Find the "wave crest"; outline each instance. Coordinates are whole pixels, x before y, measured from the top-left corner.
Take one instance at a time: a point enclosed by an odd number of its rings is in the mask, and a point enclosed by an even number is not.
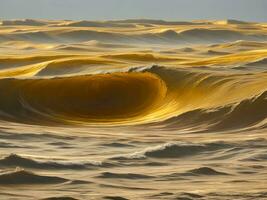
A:
[[[86,169],[94,167],[105,166],[107,166],[104,164],[95,162],[85,163],[78,163],[62,162],[58,162],[52,161],[44,162],[33,160],[35,159],[27,158],[23,157],[16,154],[11,154],[1,159],[0,160],[0,166],[5,167],[17,167],[35,169],[53,169],[57,170],[66,169]]]

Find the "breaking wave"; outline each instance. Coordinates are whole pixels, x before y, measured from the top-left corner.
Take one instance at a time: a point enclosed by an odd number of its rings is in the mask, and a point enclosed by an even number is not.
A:
[[[154,108],[162,101],[166,94],[166,87],[163,81],[156,76],[149,73],[116,73],[112,74],[107,74],[91,75],[45,79],[5,79],[1,80],[1,106],[2,116],[20,121],[35,121],[39,122],[43,120],[54,121],[72,121],[97,122],[119,121],[126,119],[135,118],[149,112]]]
[[[205,124],[206,129],[215,129],[219,130],[252,127],[263,123],[267,115],[266,109],[260,109],[267,106],[265,86],[266,82],[266,73],[252,74],[225,74],[205,71],[169,68],[157,66],[145,67],[130,68],[126,71],[109,72],[100,74],[70,75],[66,76],[63,71],[55,77],[38,76],[31,78],[5,78],[0,80],[0,115],[2,119],[12,121],[34,124],[48,124],[53,123],[62,124],[75,123],[91,125],[100,123],[104,125],[128,124],[150,125],[165,128],[198,128]],[[50,64],[47,73],[52,69]],[[250,81],[246,81],[249,77]]]

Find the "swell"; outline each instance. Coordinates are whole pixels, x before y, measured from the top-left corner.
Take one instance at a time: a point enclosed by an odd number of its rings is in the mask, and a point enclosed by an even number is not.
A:
[[[102,173],[98,176],[97,177],[97,178],[110,179],[149,179],[154,177],[152,176],[140,174],[126,173],[116,173],[108,172],[104,172]]]
[[[166,175],[165,176],[164,178],[173,179],[181,177],[192,176],[224,176],[231,175],[220,171],[218,171],[212,168],[208,167],[201,167],[199,168],[193,169],[183,173],[174,173]]]
[[[22,185],[29,184],[59,184],[64,183],[69,181],[68,179],[60,178],[62,177],[50,176],[38,175],[29,171],[28,171],[20,169],[15,171],[0,174],[0,185],[19,185],[24,184]]]
[[[241,21],[237,20],[230,19],[217,21],[196,21],[192,22],[184,21],[167,21],[163,20],[145,19],[137,19],[119,20],[97,21],[90,21],[86,20],[76,21],[68,20],[57,22],[57,21],[26,19],[22,19],[20,20],[3,20],[2,23],[3,26],[17,25],[38,26],[42,26],[50,24],[57,27],[58,26],[62,27],[66,26],[87,27],[134,27],[134,25],[138,24],[138,25],[142,24],[155,25],[197,25],[218,24],[236,24],[234,25],[250,24],[250,22]]]
[[[29,19],[26,19],[22,20],[3,20],[2,22],[2,26],[15,26],[19,25],[20,26],[41,26],[46,25],[45,21],[37,20]]]
[[[237,31],[230,29],[214,29],[198,28],[182,29],[181,31],[177,31],[171,28],[169,29],[157,30],[156,32],[152,32],[132,31],[127,32],[110,30],[99,30],[83,29],[82,27],[78,29],[63,29],[57,28],[60,30],[46,30],[13,32],[4,34],[0,34],[0,39],[3,41],[10,41],[14,40],[21,41],[47,42],[45,43],[58,42],[63,41],[67,43],[74,42],[85,42],[91,40],[97,40],[103,42],[115,42],[131,44],[140,44],[144,43],[151,44],[170,44],[175,43],[179,44],[202,43],[227,42],[233,42],[237,40],[245,40],[266,41],[267,35],[263,33],[254,32],[252,33],[248,33],[244,31]],[[129,24],[130,27],[134,25]]]
[[[174,179],[174,180],[182,177],[191,176],[224,176],[231,175],[214,169],[209,167],[199,167],[201,168],[197,168],[181,173],[173,173],[165,175],[158,177],[142,174],[125,173],[121,173],[105,172],[101,173],[97,178],[106,179],[128,179],[132,180],[136,179],[140,179],[140,180],[160,178],[162,180],[170,180]]]

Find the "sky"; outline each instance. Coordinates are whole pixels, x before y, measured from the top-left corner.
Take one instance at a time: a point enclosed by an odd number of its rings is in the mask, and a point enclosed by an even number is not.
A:
[[[38,19],[60,19],[83,20],[103,20],[126,19],[145,19],[159,19],[176,21],[187,20],[192,20],[207,19],[211,20],[228,19],[235,19],[237,20],[267,22],[267,0],[0,0],[0,19],[23,19],[27,18]]]

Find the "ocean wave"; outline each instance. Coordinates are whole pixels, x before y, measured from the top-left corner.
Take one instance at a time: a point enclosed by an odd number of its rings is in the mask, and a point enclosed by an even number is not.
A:
[[[250,161],[263,162],[267,161],[267,152],[260,152],[262,153],[258,153],[251,155],[250,154],[247,158],[241,159],[244,161]]]
[[[2,40],[6,41],[9,40],[17,40],[41,42],[54,42],[65,41],[65,43],[76,42],[85,42],[91,40],[97,40],[103,42],[132,43],[140,44],[144,43],[149,44],[169,44],[173,43],[180,44],[206,43],[231,42],[238,40],[245,40],[266,41],[267,35],[263,33],[248,33],[226,28],[209,29],[203,28],[195,28],[183,29],[179,31],[175,29],[170,28],[166,30],[166,28],[155,32],[148,32],[136,31],[128,33],[112,30],[106,30],[82,29],[87,24],[92,26],[90,27],[105,27],[110,28],[117,25],[116,23],[111,24],[88,22],[76,22],[71,24],[63,23],[70,27],[82,27],[78,29],[44,30],[35,31],[31,30],[11,33],[6,33]],[[130,26],[134,29],[135,25],[131,24],[120,24],[117,26]],[[59,28],[63,25],[52,25]],[[29,22],[20,22],[24,24]]]
[[[216,124],[216,125],[211,128],[214,130],[229,129],[233,129],[248,127],[254,126],[266,119],[267,115],[267,110],[261,108],[267,108],[267,91],[266,91],[261,94],[253,98],[244,100],[237,104],[232,107],[231,111],[226,114],[221,121]]]
[[[29,171],[28,171],[21,169],[17,169],[16,171],[4,173],[0,174],[0,185],[19,185],[24,184],[22,185],[29,184],[59,184],[64,183],[70,181],[67,179],[55,176],[50,176],[38,175]]]
[[[72,21],[64,22],[53,26],[60,27],[100,27],[117,28],[134,28],[136,27],[135,24],[120,23],[115,21],[101,21],[103,22],[95,21],[91,21],[84,20],[80,21]]]
[[[190,143],[167,143],[153,147],[150,147],[141,151],[126,155],[118,156],[111,158],[113,160],[143,159],[148,158],[181,158],[200,155],[200,154],[205,153],[209,153],[214,152],[218,150],[227,148],[231,145],[223,143],[222,143],[217,142],[219,143],[198,144]]]
[[[40,199],[43,200],[79,200],[77,199],[72,197],[66,196],[59,196],[61,197],[58,196],[56,197],[51,197]]]
[[[233,40],[242,39],[245,35],[237,31],[231,30],[219,29],[211,30],[213,29],[195,28],[193,29],[191,29],[185,30],[179,33],[183,36],[198,38],[201,37],[202,39],[200,40]]]
[[[97,178],[112,179],[149,179],[154,177],[152,176],[140,174],[128,173],[117,173],[107,172],[103,172],[102,174],[97,176]]]
[[[97,65],[101,65],[102,67],[110,65],[114,65],[119,64],[121,62],[102,59],[101,59],[77,58],[71,58],[65,57],[65,59],[57,60],[55,60],[52,62],[45,63],[45,64],[40,70],[36,71],[35,76],[40,77],[58,77],[62,76],[64,77],[72,75],[74,76],[78,74],[81,75],[81,74],[85,75],[94,72],[93,68]],[[98,72],[97,68],[95,71]]]
[[[200,25],[207,24],[204,22],[195,22],[179,21],[167,21],[163,20],[147,19],[130,19],[126,20],[120,20],[106,21],[109,22],[114,22],[122,24],[126,23],[126,24],[130,23],[131,24],[145,24],[162,25]]]
[[[162,166],[166,166],[170,164],[170,162],[165,162],[164,160],[174,159],[175,160],[183,160],[188,159],[203,160],[205,161],[210,160],[214,161],[225,160],[229,160],[252,161],[266,161],[266,155],[263,151],[258,152],[259,148],[263,150],[267,147],[267,140],[263,138],[257,138],[259,139],[247,140],[243,140],[232,142],[215,141],[208,143],[200,143],[178,142],[170,142],[158,145],[145,148],[139,151],[127,154],[117,155],[109,158],[109,160],[115,161],[124,166]],[[159,161],[161,162],[155,162],[155,160]],[[239,159],[241,155],[242,159]]]
[[[218,49],[223,49],[227,50],[228,48],[228,50],[232,48],[236,49],[237,48],[266,48],[267,45],[266,42],[262,41],[263,42],[258,41],[248,40],[235,40],[237,41],[227,43],[225,44],[214,44],[209,46],[213,48],[214,48],[214,47]]]
[[[190,170],[183,175],[194,175],[192,176],[197,175],[197,176],[200,175],[216,176],[221,175],[229,175],[229,174],[215,170],[215,169],[208,167],[200,167],[202,168],[198,168],[191,170]]]
[[[129,200],[129,199],[119,196],[104,196],[103,199],[112,200]]]
[[[180,177],[193,176],[223,176],[230,175],[230,174],[223,172],[221,172],[209,167],[199,167],[201,168],[197,168],[180,173],[174,173],[166,175],[163,176],[164,180],[177,179]]]
[[[0,146],[1,150],[0,165],[0,187],[5,189],[0,194],[3,198],[32,199],[40,198],[55,199],[91,198],[116,199],[195,199],[199,198],[224,199],[254,199],[267,197],[264,190],[267,153],[266,129],[267,125],[267,74],[266,70],[267,46],[266,23],[250,23],[233,20],[214,21],[172,22],[137,19],[139,20],[92,21],[6,20],[0,22],[0,50],[3,54],[0,58]],[[250,187],[248,193],[242,191],[244,183]],[[96,194],[104,189],[106,194]],[[23,186],[24,192],[16,191]],[[29,192],[34,187],[35,193]],[[196,191],[189,194],[185,191]]]
[[[46,25],[45,21],[38,20],[28,19],[23,19],[21,20],[3,20],[2,22],[2,26],[41,26]]]
[[[33,79],[22,79],[8,78],[0,80],[2,90],[0,102],[1,118],[7,120],[36,124],[49,124],[54,123],[61,124],[76,123],[90,124],[99,123],[107,125],[112,122],[122,124],[142,124],[160,126],[164,128],[192,128],[199,129],[202,125],[207,130],[217,130],[243,128],[254,126],[262,122],[267,116],[265,109],[258,109],[266,106],[266,99],[265,82],[266,74],[262,73],[256,74],[236,74],[226,75],[220,72],[196,69],[170,68],[155,65],[142,67],[133,67],[118,69],[112,72],[96,74],[61,76],[52,78],[44,76],[58,69],[57,65],[65,67],[59,70],[64,74],[66,66],[64,61],[60,61],[55,65],[50,63],[38,73],[45,73],[43,78],[37,77]],[[95,62],[97,61],[74,59],[70,65]],[[248,76],[251,81],[247,82]],[[243,120],[239,120],[242,115]]]
[[[248,63],[247,66],[259,66],[266,67],[267,65],[267,58],[262,58],[253,62]]]
[[[199,109],[193,110],[171,118],[156,124],[157,125],[161,125],[166,128],[170,129],[195,127],[197,129],[204,125],[206,131],[211,131],[215,130],[220,131],[224,130],[245,128],[252,127],[260,123],[267,118],[267,111],[264,109],[259,109],[267,106],[267,90],[261,94],[251,98],[252,99],[246,99],[238,103],[228,105],[221,107],[210,109]]]
[[[58,120],[64,123],[64,121],[113,121],[133,118],[147,112],[157,105],[163,100],[166,92],[165,84],[156,76],[149,73],[115,73],[113,74],[102,74],[89,76],[79,76],[58,78],[46,79],[5,79],[1,80],[1,88],[5,88],[5,92],[2,92],[1,96],[5,96],[8,98],[1,98],[1,109],[2,113],[6,113],[13,118],[19,121],[23,120],[35,122],[46,120],[56,121]]]
[[[99,167],[107,166],[108,165],[103,163],[97,162],[78,163],[62,162],[49,161],[45,162],[37,161],[33,159],[24,157],[15,154],[11,154],[7,156],[0,159],[0,166],[3,167],[17,167],[33,169],[48,169],[53,170],[71,169],[75,170],[80,169],[88,169],[92,168]]]

